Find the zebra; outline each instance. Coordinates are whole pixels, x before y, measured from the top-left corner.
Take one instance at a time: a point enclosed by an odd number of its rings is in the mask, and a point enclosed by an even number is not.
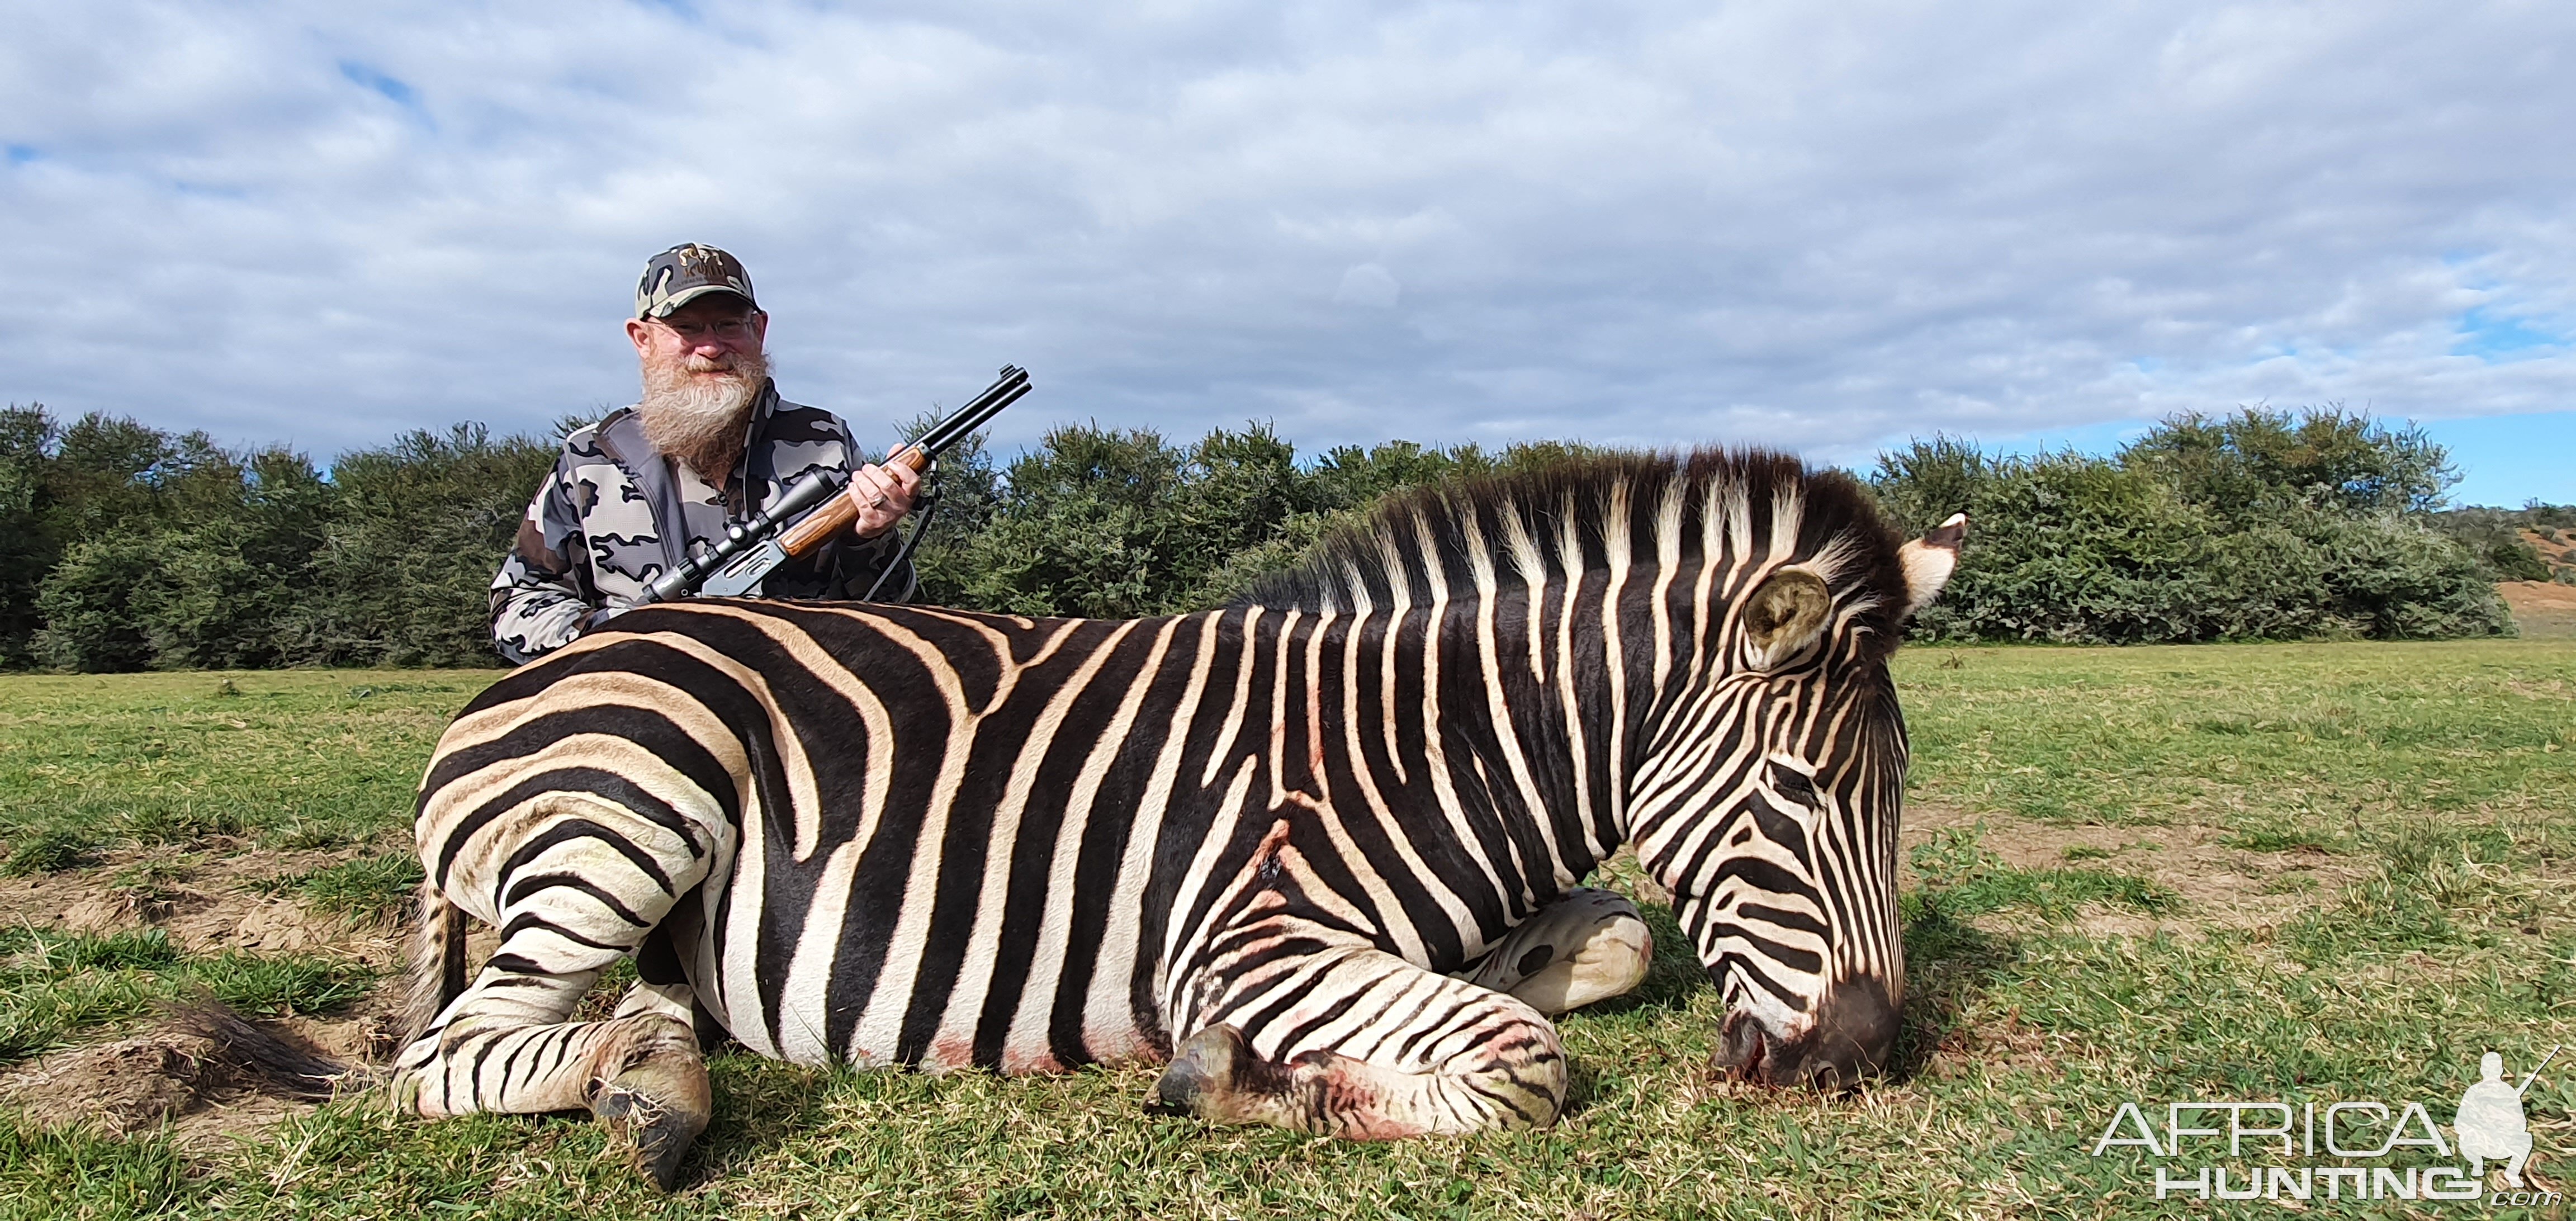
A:
[[[620,1133],[643,1170],[667,1189],[713,1110],[702,1047],[727,1034],[751,1052],[797,1062],[1039,1074],[1087,1064],[1165,1063],[1148,1109],[1363,1139],[1547,1125],[1564,1105],[1569,1071],[1553,1015],[1633,989],[1652,957],[1646,922],[1625,898],[1580,884],[1624,843],[1660,884],[1725,1004],[1718,1065],[1753,1082],[1843,1088],[1883,1066],[1897,1034],[1904,976],[1894,869],[1907,740],[1887,664],[1906,622],[1950,577],[1966,519],[1903,543],[1855,479],[1761,450],[1614,455],[1401,494],[1221,610],[1127,621],[1031,618],[893,605],[701,600],[642,609],[485,689],[441,737],[420,789],[415,833],[424,871],[409,1030],[388,1079],[399,1104],[423,1116],[588,1109]],[[632,954],[638,979],[603,1021],[566,1020],[604,969]],[[467,921],[498,927],[498,947],[468,982]]]

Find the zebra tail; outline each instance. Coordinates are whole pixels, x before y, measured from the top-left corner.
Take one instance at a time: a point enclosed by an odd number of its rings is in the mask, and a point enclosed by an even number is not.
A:
[[[406,1047],[420,1038],[465,988],[467,913],[448,900],[436,882],[425,879],[417,892],[416,925],[409,956],[408,983],[397,1047]]]
[[[216,1080],[250,1086],[265,1094],[308,1102],[321,1102],[377,1083],[377,1074],[369,1066],[341,1061],[300,1040],[283,1037],[248,1022],[210,995],[198,995],[167,1008],[164,1029],[189,1041],[200,1063],[217,1069]]]

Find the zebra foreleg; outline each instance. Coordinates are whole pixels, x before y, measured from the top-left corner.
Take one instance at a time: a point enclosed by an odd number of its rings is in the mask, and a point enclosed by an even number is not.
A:
[[[1629,992],[1644,979],[1652,959],[1652,933],[1631,901],[1611,891],[1578,887],[1511,930],[1478,962],[1458,975],[1470,982],[1514,995],[1550,1017]]]
[[[497,869],[459,869],[452,887],[487,878],[504,935],[485,970],[398,1055],[392,1085],[398,1102],[430,1118],[475,1112],[532,1113],[587,1109],[632,1141],[639,1165],[667,1190],[675,1184],[680,1160],[712,1116],[712,1098],[683,983],[657,982],[651,969],[607,1021],[565,1022],[604,968],[636,949],[707,870],[706,854],[658,824],[614,826],[605,811],[585,811],[588,817],[557,819],[524,843],[512,837],[486,854],[506,858]],[[425,925],[461,934],[462,916],[452,912]]]
[[[1180,1043],[1157,1086],[1156,1109],[1224,1123],[1260,1123],[1352,1139],[1378,1139],[1546,1125],[1555,1119],[1566,1095],[1567,1069],[1557,1032],[1542,1013],[1510,995],[1442,976],[1371,948],[1319,953],[1247,985],[1205,1025]]]

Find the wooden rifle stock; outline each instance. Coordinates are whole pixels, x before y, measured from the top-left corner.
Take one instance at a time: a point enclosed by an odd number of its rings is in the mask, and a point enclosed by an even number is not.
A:
[[[1032,389],[1026,370],[1006,365],[997,381],[965,406],[889,457],[884,465],[904,464],[916,472],[926,472],[939,453],[973,433]],[[863,510],[883,506],[886,497],[878,494],[862,504],[856,483],[843,494],[836,496],[779,535],[778,544],[789,557],[802,557],[851,528]]]
[[[699,594],[722,597],[757,595],[768,573],[791,558],[803,557],[852,526],[861,511],[886,503],[882,494],[863,504],[854,488],[835,493],[841,482],[837,474],[816,473],[794,485],[752,521],[733,528],[707,552],[680,565],[647,585],[637,606]],[[998,380],[966,405],[887,459],[886,465],[901,463],[918,472],[927,470],[943,450],[972,434],[1031,389],[1026,370],[1005,366]],[[910,543],[898,555],[898,562],[910,555]],[[782,529],[779,523],[807,514]]]
[[[792,557],[802,557],[852,526],[863,509],[879,507],[885,503],[884,495],[877,495],[864,505],[859,502],[860,489],[854,485],[842,494],[834,497],[782,533],[779,539],[780,546]],[[926,471],[931,460],[919,447],[908,446],[881,465],[903,464],[916,472]]]

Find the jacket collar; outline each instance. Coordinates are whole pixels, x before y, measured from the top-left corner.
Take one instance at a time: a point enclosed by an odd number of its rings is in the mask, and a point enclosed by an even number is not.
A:
[[[637,404],[619,409],[601,422],[596,433],[602,451],[632,478],[652,514],[664,560],[674,568],[687,560],[688,531],[672,460],[655,449],[645,436]],[[746,498],[746,514],[751,510],[750,500],[773,477],[774,458],[756,444],[780,402],[773,380],[765,380],[747,421],[744,442],[733,473]]]

